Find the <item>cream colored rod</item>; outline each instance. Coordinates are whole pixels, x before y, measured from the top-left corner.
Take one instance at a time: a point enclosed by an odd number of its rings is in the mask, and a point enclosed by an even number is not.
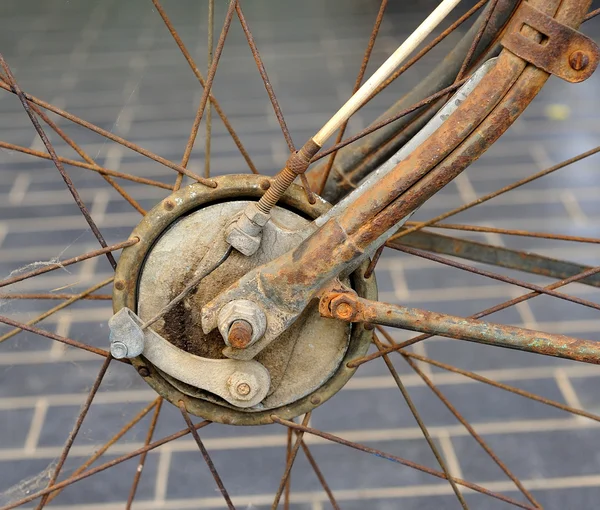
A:
[[[354,114],[379,85],[390,76],[393,72],[456,6],[462,0],[443,0],[438,6],[389,58],[381,65],[368,81],[364,83],[361,87],[316,134],[313,139],[319,146],[323,146],[326,141],[350,116]]]

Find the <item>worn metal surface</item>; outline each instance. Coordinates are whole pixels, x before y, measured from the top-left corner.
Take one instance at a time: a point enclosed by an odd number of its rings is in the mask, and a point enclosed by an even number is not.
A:
[[[416,111],[369,135],[360,141],[339,151],[322,195],[329,201],[335,203],[358,185],[361,180],[381,165],[414,136],[432,117],[443,103],[437,102],[424,110]],[[375,122],[388,118],[446,87],[452,84],[462,64],[471,44],[486,13],[484,12],[448,55],[427,77],[423,78],[419,86],[404,96],[378,118]],[[497,40],[519,0],[500,0],[496,6],[488,24],[488,28],[479,43],[472,61],[475,65],[497,55],[501,48]],[[324,162],[308,170],[307,175],[313,188],[320,184],[328,164]]]
[[[136,347],[141,344],[140,352],[129,349],[128,357],[132,358],[141,355],[158,369],[180,382],[217,395],[234,406],[244,408],[255,406],[263,400],[269,390],[270,382],[269,372],[257,361],[242,361],[226,359],[210,359],[197,356],[177,347],[149,328],[142,330],[143,320],[127,308],[123,308],[108,322],[111,329],[111,351],[114,337],[127,346],[134,338]]]
[[[116,277],[120,284],[115,287],[115,309],[133,304],[142,297],[138,313],[142,319],[149,317],[169,299],[169,292],[161,292],[168,287],[168,281],[180,282],[186,271],[193,273],[194,259],[201,259],[216,233],[223,235],[224,224],[249,204],[246,200],[222,202],[228,198],[259,198],[264,192],[260,183],[266,179],[253,176],[229,176],[217,179],[218,187],[212,190],[193,185],[173,194],[147,216],[133,233],[140,237],[137,250],[130,250],[121,257]],[[349,329],[346,325],[321,318],[315,306],[279,341],[257,358],[271,373],[271,392],[263,402],[264,408],[277,408],[285,403],[297,401],[284,407],[289,416],[295,416],[323,402],[342,386],[352,374],[342,361],[357,357],[369,347],[370,334],[361,327]],[[183,316],[174,309],[174,315],[158,320],[155,327],[158,332],[179,347],[203,357],[221,357],[225,344],[220,334],[214,333],[212,343],[204,342],[198,322],[195,330],[193,317],[199,313],[204,300],[238,278],[255,265],[266,261],[291,245],[283,242],[282,229],[275,224],[283,221],[300,230],[310,222],[285,208],[277,207],[273,212],[274,220],[265,226],[263,248],[250,258],[234,252],[227,261],[201,284],[198,291],[182,302],[182,308],[188,307]],[[256,424],[271,421],[267,411],[242,412],[213,397],[178,382],[144,361],[143,357],[132,360],[135,366],[145,366],[148,371],[146,379],[158,392],[173,402],[186,397],[189,411],[217,421],[242,424]],[[283,198],[281,205],[298,211],[304,216],[318,216],[327,210],[327,204],[320,201],[313,205],[309,204],[301,188],[293,185]],[[371,281],[357,287],[360,293],[375,294],[375,283]],[[231,209],[228,213],[202,218],[202,212],[216,207],[222,210]],[[182,265],[169,276],[165,260]],[[142,263],[146,263],[141,279],[137,280],[135,274]],[[184,217],[174,227],[170,227],[180,216],[195,209],[199,210]],[[302,240],[297,234],[289,234],[293,243]],[[189,230],[183,236],[179,230],[187,224]],[[171,238],[161,247],[161,243],[171,234]],[[177,344],[187,338],[188,345]],[[318,397],[312,398],[317,390]]]
[[[501,42],[504,47],[533,65],[540,68],[569,82],[576,83],[586,80],[591,76],[597,67],[600,59],[600,50],[593,40],[574,29],[557,21],[534,7],[529,2],[523,2],[516,12],[507,34],[503,37]],[[536,30],[543,35],[543,40],[539,43],[519,31],[525,25]]]
[[[395,327],[462,340],[481,343],[594,364],[600,364],[600,342],[541,332],[505,325],[481,321],[434,312],[373,301],[357,297],[352,291],[325,297],[319,311],[325,316],[353,322],[365,322]]]
[[[401,238],[388,241],[388,245],[393,247],[405,245],[435,253],[454,256],[469,260],[517,270],[529,273],[560,279],[572,277],[592,267],[533,253],[514,250],[500,246],[494,246],[470,240],[452,237],[425,231],[418,231]],[[600,275],[593,275],[580,281],[580,283],[600,288]]]

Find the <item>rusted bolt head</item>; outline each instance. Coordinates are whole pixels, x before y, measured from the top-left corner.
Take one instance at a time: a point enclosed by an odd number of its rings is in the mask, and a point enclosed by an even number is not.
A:
[[[240,383],[237,387],[236,389],[238,394],[242,396],[245,396],[249,394],[251,389],[249,385],[246,383]]]
[[[116,289],[121,291],[125,289],[125,282],[121,280],[119,280],[115,282],[114,286]]]
[[[150,374],[150,373],[149,369],[145,366],[141,366],[138,368],[138,372],[140,376],[144,377],[148,377]]]
[[[266,190],[270,188],[271,184],[269,180],[265,179],[260,182],[260,187],[262,190]]]
[[[576,71],[581,71],[585,69],[589,64],[589,57],[584,51],[577,50],[572,53],[569,57],[569,63],[572,69]]]
[[[315,395],[314,395],[310,398],[310,402],[314,405],[318,405],[321,403],[321,399],[319,396]]]
[[[351,304],[346,302],[341,302],[336,305],[333,311],[334,315],[339,318],[344,320],[349,319],[353,316],[354,310]]]
[[[253,331],[252,326],[249,322],[240,319],[233,322],[229,329],[228,338],[229,345],[234,348],[243,349],[249,345],[252,339],[252,335]]]
[[[164,208],[168,211],[170,211],[174,209],[175,205],[175,203],[171,200],[165,200],[163,204]]]

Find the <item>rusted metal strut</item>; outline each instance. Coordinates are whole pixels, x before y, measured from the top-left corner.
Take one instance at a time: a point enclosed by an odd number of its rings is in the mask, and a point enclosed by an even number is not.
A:
[[[321,299],[319,309],[322,316],[339,319],[350,322],[363,322],[401,328],[419,332],[535,353],[595,364],[600,364],[600,342],[535,331],[518,327],[498,324],[412,308],[363,299],[350,292],[325,294]]]

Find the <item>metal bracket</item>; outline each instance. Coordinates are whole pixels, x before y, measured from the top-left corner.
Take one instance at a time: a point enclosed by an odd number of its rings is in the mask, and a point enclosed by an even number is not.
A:
[[[577,83],[585,80],[591,76],[597,67],[600,60],[600,50],[594,41],[576,30],[561,23],[535,8],[529,2],[523,2],[516,12],[509,28],[501,43],[506,49],[535,66],[568,82]],[[539,42],[523,34],[521,29],[525,26],[530,27],[542,34],[543,38]]]
[[[241,408],[246,408],[258,405],[266,396],[270,386],[270,376],[266,368],[258,362],[253,360],[246,361],[229,359],[210,359],[197,356],[178,348],[149,328],[142,330],[143,321],[128,308],[123,308],[109,320],[111,352],[116,357],[135,357],[141,354],[156,367],[178,380],[195,387],[216,394],[231,404]]]

